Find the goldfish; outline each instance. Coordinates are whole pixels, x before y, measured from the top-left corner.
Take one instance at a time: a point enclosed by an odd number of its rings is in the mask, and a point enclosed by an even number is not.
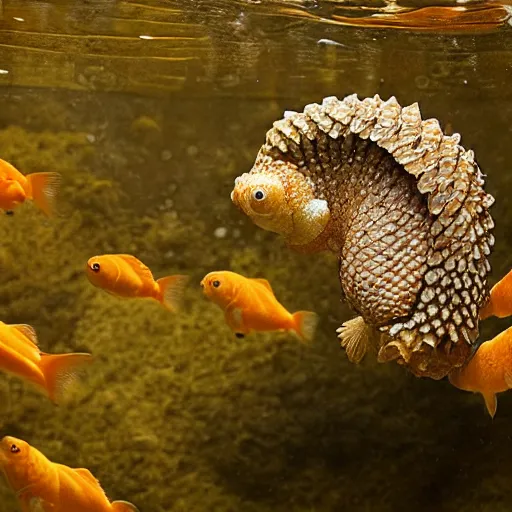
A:
[[[275,296],[270,284],[266,279],[258,278],[249,278],[230,271],[218,271],[207,274],[200,283],[205,295],[224,311],[226,323],[239,339],[253,331],[273,331],[278,330],[291,331],[304,341],[309,341],[313,338],[317,323],[317,315],[313,312],[301,311],[291,314],[284,306],[280,304]]]
[[[15,493],[24,512],[138,512],[137,508],[132,504],[125,501],[110,502],[100,484],[90,471],[84,468],[74,469],[64,465],[52,462],[41,452],[23,440],[7,436],[0,441],[0,466],[10,487]]]
[[[55,200],[61,181],[61,174],[53,172],[32,173],[25,176],[13,166],[9,163],[0,159],[0,208],[11,214],[12,210],[27,200],[32,200],[48,217],[55,213]]]
[[[37,345],[37,335],[33,327],[23,324],[16,324],[10,325],[0,322],[0,369],[6,372],[17,376],[33,384],[47,395],[53,402],[58,403],[69,384],[73,381],[76,374],[83,366],[92,362],[92,355],[87,353],[47,354],[40,351]]]
[[[512,270],[507,275],[494,285],[490,292],[490,298],[486,305],[480,310],[480,319],[483,320],[491,316],[495,316],[499,318],[503,318],[512,315]]]
[[[493,419],[497,409],[497,401],[496,394],[512,389],[512,326],[491,340],[481,344],[473,357],[466,366],[452,371],[448,376],[451,384],[462,390],[480,393],[483,397],[488,412]]]
[[[149,268],[134,256],[126,254],[109,254],[93,257],[88,260],[86,270],[89,281],[95,286],[102,289],[115,296],[126,298],[150,298],[158,301],[166,308],[171,311],[175,311],[179,308],[185,285],[188,280],[188,276],[180,275],[174,275],[155,280]]]

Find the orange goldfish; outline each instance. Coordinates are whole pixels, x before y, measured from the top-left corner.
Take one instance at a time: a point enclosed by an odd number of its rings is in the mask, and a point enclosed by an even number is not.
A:
[[[452,371],[449,376],[449,381],[456,387],[463,390],[481,393],[484,399],[489,414],[494,417],[497,407],[497,401],[496,394],[512,389],[512,326],[491,340],[484,343],[479,347],[474,356],[465,367]]]
[[[92,355],[84,353],[75,353],[51,355],[40,352],[37,343],[36,333],[30,325],[10,325],[0,322],[0,369],[8,373],[13,374],[31,383],[44,392],[54,402],[58,402],[66,388],[73,379],[79,369],[92,361]]]
[[[180,304],[188,277],[183,275],[170,276],[155,280],[149,268],[134,256],[125,254],[96,256],[89,259],[86,270],[89,281],[95,286],[102,289],[115,296],[126,298],[148,298],[155,299],[170,311],[176,311]]]
[[[511,271],[496,284],[491,289],[489,302],[483,307],[480,313],[480,317],[482,320],[494,315],[499,318],[503,318],[512,315],[512,271]]]
[[[52,462],[39,451],[24,441],[13,437],[4,437],[0,442],[0,466],[10,487],[16,494],[23,512],[139,512],[135,506],[125,501],[110,502],[98,481],[87,469],[73,469],[67,466]]]
[[[13,209],[27,200],[33,200],[38,207],[49,217],[54,213],[55,205],[55,200],[61,180],[60,174],[53,172],[35,173],[25,176],[9,163],[0,159],[0,208],[11,213]]]
[[[280,304],[274,294],[270,284],[266,279],[248,278],[236,273],[227,271],[220,271],[207,274],[200,283],[205,295],[224,310],[226,322],[237,337],[241,338],[253,331],[269,331],[282,330],[294,332],[301,340],[310,341],[313,337],[317,323],[317,316],[314,312],[302,311],[291,314]]]

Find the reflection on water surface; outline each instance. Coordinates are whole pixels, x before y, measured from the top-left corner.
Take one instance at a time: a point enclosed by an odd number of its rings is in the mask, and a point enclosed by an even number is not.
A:
[[[497,417],[490,422],[479,399],[440,382],[415,379],[397,367],[367,361],[361,368],[349,364],[335,337],[335,329],[353,314],[340,302],[335,259],[327,255],[298,255],[285,248],[277,237],[256,227],[233,207],[228,197],[235,177],[250,168],[267,129],[287,110],[298,110],[329,95],[395,96],[403,106],[418,100],[424,118],[437,117],[447,132],[461,132],[463,146],[473,149],[496,201],[496,248],[492,260],[494,281],[512,267],[510,252],[512,163],[510,120],[512,116],[512,28],[505,19],[486,31],[430,32],[346,26],[346,18],[375,13],[338,2],[292,1],[66,1],[2,0],[0,11],[0,155],[28,172],[51,170],[64,174],[63,217],[50,224],[29,208],[0,221],[1,249],[0,316],[5,322],[34,324],[44,350],[87,350],[97,354],[97,365],[74,400],[66,407],[55,409],[14,379],[2,378],[2,432],[24,438],[60,462],[92,470],[110,495],[133,501],[143,511],[233,511],[452,510],[509,510],[510,504],[512,398],[500,395]],[[280,300],[291,309],[315,309],[323,320],[314,345],[303,347],[292,338],[263,335],[240,342],[232,338],[218,311],[194,287],[207,272],[222,268],[269,278]],[[107,252],[134,252],[159,276],[180,271],[193,277],[183,313],[172,317],[149,304],[117,300],[90,288],[81,271],[89,256]],[[1,486],[0,512],[16,510],[11,491]],[[482,336],[489,338],[508,325],[506,320],[485,323]],[[371,8],[399,12],[390,4],[371,4]],[[494,21],[503,12],[492,2]]]

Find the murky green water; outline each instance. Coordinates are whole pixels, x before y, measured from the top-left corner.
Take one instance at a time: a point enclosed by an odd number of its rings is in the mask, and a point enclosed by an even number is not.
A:
[[[0,156],[25,172],[58,171],[64,175],[60,218],[48,221],[29,205],[0,221],[0,319],[8,323],[29,323],[37,329],[42,351],[92,351],[98,360],[68,405],[57,408],[14,378],[0,376],[0,433],[23,438],[55,461],[92,470],[111,498],[132,501],[144,512],[311,512],[432,510],[445,511],[509,511],[512,507],[512,394],[500,395],[497,417],[491,422],[479,397],[452,388],[447,381],[418,380],[394,364],[380,365],[370,359],[359,367],[351,365],[339,347],[334,330],[353,314],[340,302],[336,259],[330,255],[299,255],[288,250],[277,236],[259,229],[233,207],[229,196],[235,177],[250,168],[267,129],[283,112],[332,95],[395,95],[403,106],[418,100],[424,118],[437,117],[447,132],[461,132],[463,146],[474,149],[496,203],[492,210],[497,222],[492,283],[512,267],[511,211],[512,163],[512,27],[506,25],[492,32],[450,35],[348,27],[330,23],[341,11],[339,2],[202,0],[67,1],[0,0]],[[290,310],[313,309],[322,319],[314,345],[304,347],[291,336],[263,334],[237,341],[223,321],[222,312],[202,297],[198,282],[208,271],[226,269],[270,279],[277,296]],[[174,316],[153,303],[117,299],[91,287],[82,273],[86,260],[97,253],[134,253],[159,276],[181,272],[192,276],[183,311]],[[0,486],[0,512],[18,511],[12,492]],[[506,319],[481,325],[487,339],[511,324]]]

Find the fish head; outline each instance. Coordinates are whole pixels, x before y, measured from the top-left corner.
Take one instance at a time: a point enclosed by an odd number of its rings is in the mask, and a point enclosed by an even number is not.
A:
[[[0,185],[0,207],[5,210],[11,210],[24,202],[26,198],[26,193],[22,186],[18,181],[10,180],[5,180]]]
[[[284,181],[280,175],[261,173],[246,173],[236,179],[234,188],[231,194],[231,201],[239,208],[257,225],[266,230],[287,236],[293,232],[293,211],[289,204]]]
[[[236,278],[237,274],[225,271],[216,271],[208,274],[204,277],[200,284],[203,290],[204,295],[215,303],[221,306],[227,306],[233,299],[236,288]]]
[[[12,488],[15,490],[24,486],[28,479],[28,472],[30,468],[31,448],[29,444],[22,440],[9,436],[5,436],[0,442],[0,466],[7,478]]]
[[[50,473],[51,463],[43,454],[23,440],[9,436],[5,436],[0,442],[0,469],[2,470],[11,489],[19,495],[24,491],[35,485],[45,481]]]
[[[274,159],[267,155],[260,154],[252,170],[236,178],[234,188],[231,194],[231,201],[248,216],[257,225],[266,230],[280,234],[292,245],[302,245],[309,244],[325,231],[330,219],[330,211],[326,201],[315,197],[314,183],[292,163]]]
[[[113,282],[117,279],[118,269],[114,261],[107,256],[96,256],[89,259],[86,266],[86,274],[90,282],[95,286],[101,288],[108,288],[109,283]]]

